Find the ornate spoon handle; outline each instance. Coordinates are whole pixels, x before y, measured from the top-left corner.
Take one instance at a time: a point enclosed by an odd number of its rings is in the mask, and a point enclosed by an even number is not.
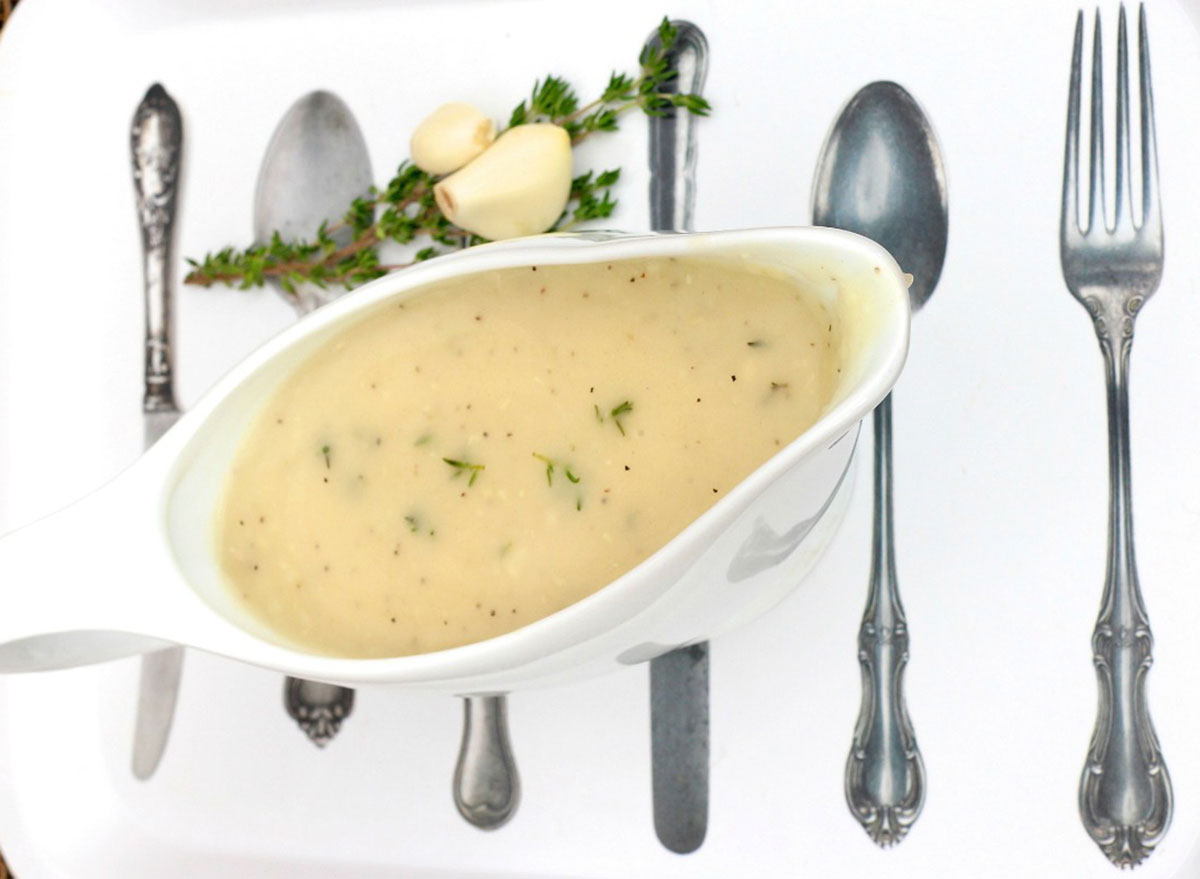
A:
[[[875,493],[873,547],[868,601],[859,632],[859,660],[862,671],[862,702],[845,774],[845,792],[850,809],[876,844],[886,847],[901,841],[917,818],[924,802],[925,772],[904,701],[903,672],[908,659],[908,632],[895,572],[892,515],[891,395],[887,396],[874,411],[874,471]]]
[[[285,678],[284,701],[286,712],[317,747],[323,748],[337,735],[343,722],[353,710],[355,690],[337,685],[290,677]]]
[[[1098,715],[1080,785],[1079,806],[1084,826],[1109,859],[1121,867],[1137,865],[1149,854],[1166,833],[1172,816],[1172,786],[1146,706],[1146,675],[1152,663],[1153,640],[1136,573],[1132,524],[1129,452],[1128,371],[1133,329],[1132,317],[1117,322],[1097,317],[1097,331],[1105,361],[1109,436],[1110,513],[1106,579],[1099,616],[1091,639],[1099,688]]]
[[[355,690],[338,685],[286,676],[284,683],[284,705],[287,712],[317,748],[324,748],[339,732],[343,723],[352,713],[355,701]],[[297,300],[296,309],[302,317],[310,313],[323,303],[318,295],[304,295]]]

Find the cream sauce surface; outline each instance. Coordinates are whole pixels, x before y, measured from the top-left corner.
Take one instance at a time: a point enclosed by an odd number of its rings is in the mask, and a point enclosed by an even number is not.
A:
[[[234,459],[215,526],[220,562],[229,586],[255,617],[298,648],[347,657],[386,657],[434,651],[499,635],[555,612],[594,592],[645,559],[819,417],[837,382],[836,329],[828,311],[795,282],[736,265],[666,258],[575,266],[525,266],[439,284],[374,312],[330,341],[285,381],[251,426]]]

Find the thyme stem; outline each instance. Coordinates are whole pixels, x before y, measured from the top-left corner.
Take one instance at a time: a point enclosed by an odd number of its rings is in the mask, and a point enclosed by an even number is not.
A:
[[[286,293],[295,296],[297,283],[352,287],[450,250],[484,241],[449,222],[432,197],[437,178],[404,161],[387,185],[353,201],[341,220],[322,226],[311,241],[284,242],[276,233],[270,242],[239,249],[228,247],[197,260],[187,259],[192,268],[183,283],[207,287],[220,284],[246,289],[260,286],[268,279],[276,279]],[[556,123],[568,132],[573,147],[597,132],[617,132],[619,117],[635,107],[652,116],[664,114],[673,106],[703,117],[711,108],[700,95],[674,93],[663,88],[674,76],[666,57],[677,36],[676,30],[665,16],[659,26],[660,48],[642,51],[637,76],[613,73],[601,96],[581,105],[572,85],[560,77],[548,76],[536,83],[529,97],[515,108],[506,127],[541,121]],[[620,168],[602,172],[588,171],[573,180],[569,205],[550,231],[561,231],[611,216],[618,202],[611,194],[620,177]],[[380,263],[377,246],[388,241],[408,246],[421,239],[430,243],[415,252],[412,263]],[[340,247],[330,235],[350,228],[351,242]]]

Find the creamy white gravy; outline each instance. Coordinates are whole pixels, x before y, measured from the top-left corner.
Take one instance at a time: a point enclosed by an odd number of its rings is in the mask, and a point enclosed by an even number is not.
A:
[[[330,341],[286,381],[258,416],[235,457],[216,524],[220,561],[230,587],[254,616],[291,643],[309,650],[350,657],[386,657],[431,651],[489,638],[551,614],[599,589],[653,553],[818,417],[837,383],[836,328],[826,309],[794,282],[739,266],[682,259],[656,259],[575,266],[525,266],[440,284],[371,314]]]

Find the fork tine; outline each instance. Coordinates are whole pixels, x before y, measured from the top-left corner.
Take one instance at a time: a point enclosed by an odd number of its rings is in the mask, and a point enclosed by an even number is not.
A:
[[[1100,15],[1097,9],[1095,17],[1093,43],[1091,97],[1090,165],[1088,222],[1084,232],[1090,232],[1094,227],[1098,215],[1102,225],[1106,223],[1106,213],[1103,180],[1103,98],[1102,75],[1102,47]]]
[[[1119,6],[1116,117],[1116,149],[1114,227],[1119,229],[1124,225],[1132,226],[1132,217],[1128,210],[1131,200],[1131,160],[1129,144],[1130,133],[1127,34],[1125,9],[1123,3]]]
[[[1142,231],[1152,235],[1161,241],[1162,235],[1161,208],[1159,200],[1159,187],[1154,114],[1147,29],[1144,4],[1139,5],[1139,48],[1143,203]]]
[[[1071,69],[1064,166],[1063,199],[1061,215],[1061,240],[1064,246],[1068,241],[1078,238],[1080,233],[1078,195],[1080,105],[1083,14],[1081,10],[1077,16]]]

